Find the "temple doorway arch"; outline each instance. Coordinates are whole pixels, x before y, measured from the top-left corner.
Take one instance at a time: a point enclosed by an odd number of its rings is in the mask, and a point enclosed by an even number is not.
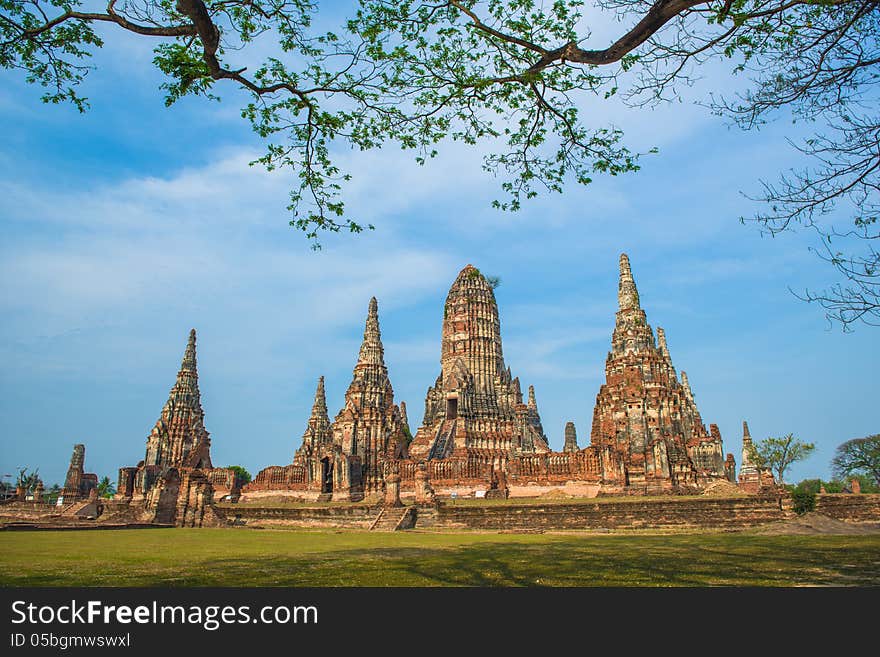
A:
[[[322,493],[333,493],[333,461],[328,457],[324,457],[321,461],[322,468],[321,489]]]
[[[458,414],[458,399],[454,397],[451,397],[446,400],[447,404],[446,413],[445,415],[447,420],[452,420],[457,418]]]

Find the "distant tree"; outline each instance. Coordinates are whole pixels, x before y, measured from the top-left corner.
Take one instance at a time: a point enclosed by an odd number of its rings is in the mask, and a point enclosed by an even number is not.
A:
[[[843,484],[848,488],[851,484],[852,479],[858,480],[860,484],[862,493],[880,493],[880,486],[868,476],[863,474],[855,474],[847,479],[847,481]]]
[[[116,491],[115,486],[108,476],[106,476],[98,483],[97,489],[99,497],[106,498],[112,498]]]
[[[814,494],[814,495],[819,493],[824,483],[821,479],[806,479],[791,487],[792,492],[802,492]]]
[[[823,486],[826,493],[841,493],[845,487],[844,482],[836,479],[826,480],[818,479],[805,479],[795,485],[788,485],[786,486],[792,493],[799,492],[811,493],[815,495],[821,492]]]
[[[837,447],[835,455],[832,461],[832,470],[837,477],[844,480],[859,474],[863,474],[870,478],[875,486],[880,484],[880,434],[875,434],[862,438],[853,439],[843,443]]]
[[[825,488],[827,493],[839,493],[843,492],[844,486],[843,482],[836,479],[824,482]]]
[[[243,466],[237,465],[232,465],[227,468],[234,471],[237,479],[242,486],[248,483],[252,480],[252,476]]]
[[[806,459],[814,450],[816,446],[812,443],[805,443],[798,440],[791,433],[782,437],[769,437],[752,445],[751,458],[759,467],[771,470],[778,484],[784,484],[784,475],[787,469],[794,463]]]
[[[32,492],[37,486],[37,485],[41,480],[38,474],[38,468],[29,474],[27,466],[19,470],[19,473],[16,484],[16,488],[20,486],[28,493]]]
[[[63,489],[58,483],[54,483],[46,492],[46,501],[51,504],[55,503],[60,495]]]

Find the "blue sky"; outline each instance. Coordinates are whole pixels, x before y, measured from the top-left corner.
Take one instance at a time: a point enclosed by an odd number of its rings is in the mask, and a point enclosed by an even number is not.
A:
[[[770,240],[736,219],[755,208],[741,193],[758,191],[758,181],[798,163],[786,141],[792,127],[784,121],[750,134],[729,127],[688,101],[649,111],[585,104],[586,114],[624,127],[635,150],[658,146],[661,153],[643,158],[643,171],[536,199],[512,216],[489,208],[499,184],[481,172],[479,155],[453,144],[425,168],[394,148],[372,153],[340,152],[340,160],[356,174],[346,196],[349,210],[378,228],[366,235],[329,237],[317,254],[300,234],[287,226],[287,175],[248,167],[261,145],[239,118],[235,97],[216,105],[193,100],[165,109],[147,49],[111,39],[85,90],[94,108],[86,114],[37,102],[39,91],[4,73],[0,94],[0,120],[6,129],[0,152],[0,311],[0,407],[5,427],[0,454],[0,475],[37,467],[47,484],[62,482],[74,442],[86,443],[86,470],[115,479],[118,468],[142,460],[145,442],[174,381],[190,327],[198,329],[200,384],[215,465],[242,464],[253,473],[268,465],[288,463],[301,440],[318,376],[325,375],[331,416],[338,411],[354,365],[370,296],[377,296],[387,361],[397,400],[406,400],[413,431],[421,420],[425,391],[438,375],[443,300],[458,271],[468,262],[502,279],[498,294],[506,362],[525,385],[533,384],[551,446],[562,448],[564,423],[575,421],[580,444],[585,446],[614,322],[618,255],[627,251],[650,324],[665,327],[674,364],[687,372],[704,420],[719,424],[726,448],[739,459],[743,418],[756,438],[790,433],[817,444],[816,454],[793,468],[789,480],[830,475],[829,462],[838,443],[879,431],[876,412],[877,330],[859,326],[851,335],[828,326],[819,308],[801,302],[788,291],[835,282],[826,266],[808,251],[813,236],[790,233]]]

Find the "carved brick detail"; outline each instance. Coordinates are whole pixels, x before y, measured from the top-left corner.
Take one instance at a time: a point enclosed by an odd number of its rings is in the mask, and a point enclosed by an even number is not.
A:
[[[627,254],[620,255],[618,307],[611,348],[606,361],[606,379],[596,398],[591,435],[591,445],[612,449],[622,466],[622,479],[617,482],[633,492],[658,492],[704,484],[708,479],[725,477],[721,434],[715,425],[707,432],[700,415],[686,375],[683,371],[679,380],[673,365],[663,329],[658,327],[656,340],[643,310]]]
[[[177,377],[158,419],[147,439],[145,459],[134,467],[124,467],[119,470],[117,497],[142,510],[142,517],[150,522],[191,526],[201,526],[206,516],[212,517],[210,509],[216,496],[237,497],[241,485],[232,469],[213,467],[210,455],[210,436],[204,425],[204,414],[200,401],[196,353],[196,331],[192,328]]]

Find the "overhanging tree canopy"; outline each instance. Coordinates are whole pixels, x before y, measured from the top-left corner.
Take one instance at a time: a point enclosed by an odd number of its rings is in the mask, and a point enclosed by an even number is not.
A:
[[[597,0],[590,7],[619,17],[620,30],[610,43],[594,43],[581,1],[489,0],[359,0],[348,19],[333,32],[315,30],[312,20],[320,4],[309,0],[115,0],[103,5],[74,0],[0,0],[0,66],[23,71],[29,81],[46,86],[46,102],[70,102],[85,111],[88,100],[79,91],[93,54],[102,44],[98,26],[156,42],[154,63],[168,78],[164,86],[168,105],[187,95],[214,97],[233,85],[250,96],[242,114],[268,145],[259,162],[271,169],[288,166],[298,177],[291,194],[292,224],[315,240],[322,230],[361,232],[366,227],[345,209],[339,193],[351,173],[339,170],[330,152],[334,142],[369,150],[391,141],[414,151],[420,164],[435,154],[439,143],[448,139],[492,145],[483,167],[502,178],[503,195],[495,204],[514,211],[541,189],[560,192],[566,182],[588,184],[596,173],[615,175],[638,170],[638,157],[625,146],[619,129],[590,123],[579,109],[619,94],[634,105],[666,101],[710,60],[729,60],[735,72],[751,75],[752,85],[740,96],[711,98],[711,108],[748,129],[786,109],[794,119],[817,122],[816,136],[799,145],[808,163],[803,171],[789,172],[763,187],[764,213],[751,218],[772,234],[802,226],[818,232],[820,253],[836,270],[842,281],[820,292],[805,291],[803,297],[824,305],[827,316],[844,324],[880,321],[877,203],[880,133],[874,85],[878,79],[878,0]],[[253,55],[255,40],[274,40],[273,54],[259,59]],[[851,214],[844,224],[830,220],[834,212]]]

